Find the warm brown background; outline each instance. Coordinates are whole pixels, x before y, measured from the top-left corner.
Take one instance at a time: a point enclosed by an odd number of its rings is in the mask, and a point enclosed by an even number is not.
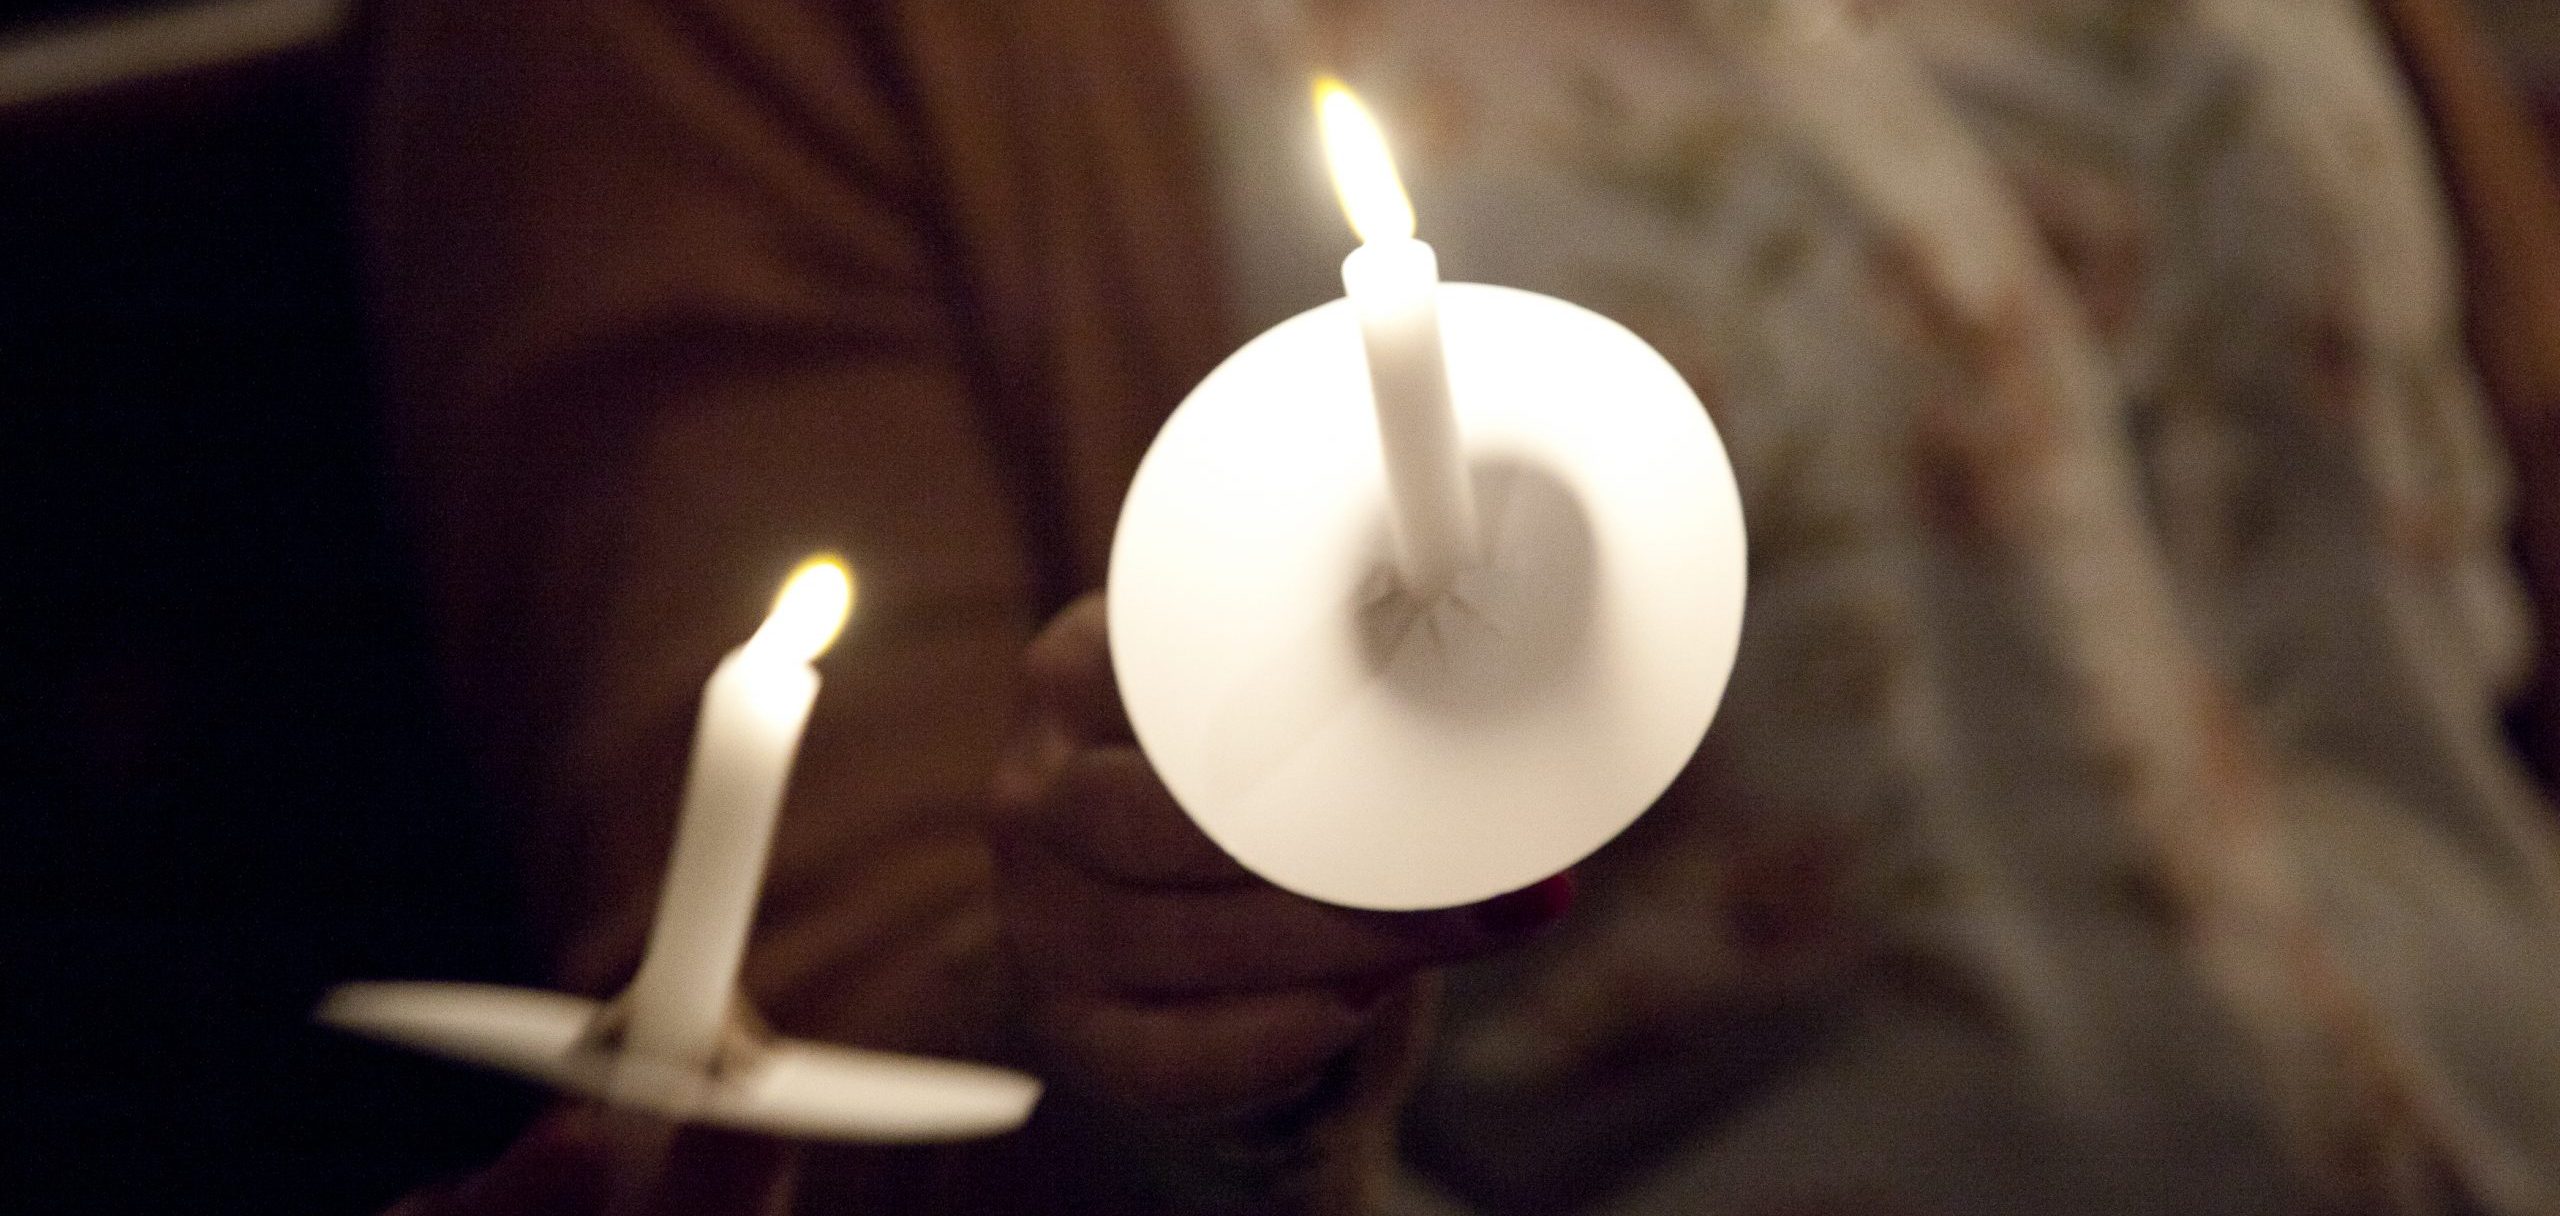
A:
[[[2560,148],[2560,0],[2473,0],[2484,27],[2502,51],[2516,79],[2531,100],[2546,132]]]

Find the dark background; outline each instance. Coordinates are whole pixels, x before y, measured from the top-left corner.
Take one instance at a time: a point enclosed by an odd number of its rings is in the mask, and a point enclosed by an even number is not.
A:
[[[435,700],[418,598],[370,408],[351,188],[361,36],[0,111],[0,599],[0,753],[16,756],[0,777],[0,1013],[0,1209],[32,1212],[359,1213],[494,1153],[539,1100],[523,1087],[314,1030],[306,1014],[328,984],[360,976],[528,980],[494,807],[475,790]],[[2482,0],[2483,11],[2560,130],[2560,3]],[[122,10],[82,0],[0,4],[0,48]]]
[[[9,830],[0,837],[0,1052],[6,1119],[0,1209],[21,1212],[368,1213],[421,1182],[492,1154],[532,1107],[520,1088],[313,1029],[306,1014],[328,983],[357,976],[522,979],[504,858],[435,703],[416,591],[381,471],[364,359],[349,185],[352,95],[343,56],[316,49],[0,114],[0,485],[6,485],[0,712],[14,772],[0,784]],[[21,19],[99,7],[51,2]]]

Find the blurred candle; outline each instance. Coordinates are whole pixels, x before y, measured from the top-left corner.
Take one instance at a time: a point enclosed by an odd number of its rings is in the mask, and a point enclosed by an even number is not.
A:
[[[789,577],[760,630],[724,658],[704,687],[691,762],[668,869],[645,957],[627,995],[627,1050],[656,1064],[699,1070],[712,1063],[729,1012],[787,778],[820,683],[811,662],[829,646],[849,615],[855,595],[850,573],[839,560],[824,556],[808,559]]]
[[[1432,596],[1479,557],[1474,512],[1447,378],[1438,314],[1436,253],[1414,237],[1415,218],[1380,130],[1361,103],[1338,81],[1326,77],[1315,84],[1317,112],[1333,180],[1351,225],[1363,243],[1343,263],[1344,286],[1359,318],[1405,586],[1417,596]]]

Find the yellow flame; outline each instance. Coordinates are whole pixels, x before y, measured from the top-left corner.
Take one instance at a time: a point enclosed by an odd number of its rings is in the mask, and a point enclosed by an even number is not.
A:
[[[749,648],[805,664],[824,652],[837,636],[851,614],[856,594],[852,573],[842,560],[832,554],[818,554],[805,559],[786,580],[766,620],[748,643]]]
[[[1382,132],[1363,104],[1339,80],[1328,76],[1315,81],[1314,94],[1323,141],[1335,187],[1351,226],[1364,243],[1410,238],[1416,229],[1414,214]]]

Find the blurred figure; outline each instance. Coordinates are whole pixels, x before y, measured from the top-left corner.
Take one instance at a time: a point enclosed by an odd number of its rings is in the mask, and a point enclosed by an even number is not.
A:
[[[835,546],[864,572],[865,620],[832,665],[794,789],[747,984],[785,1031],[1029,1063],[1064,1084],[1026,1135],[943,1151],[812,1154],[796,1186],[806,1211],[1346,1211],[1381,1203],[1531,1212],[2518,1212],[2560,1209],[2560,962],[2550,808],[2500,726],[2559,620],[2560,221],[2516,114],[2445,0],[1593,0],[1170,0],[1158,5],[549,0],[488,11],[389,3],[379,12],[375,248],[401,444],[434,565],[455,688],[526,817],[525,862],[567,983],[605,992],[629,965],[664,850],[694,687],[800,552]],[[1091,600],[1058,615],[1018,678],[1033,630],[1099,581],[1120,492],[1164,413],[1240,338],[1329,296],[1342,248],[1303,94],[1314,70],[1343,74],[1382,111],[1448,275],[1556,293],[1618,317],[1674,359],[1709,402],[1736,460],[1753,536],[1752,608],[1733,689],[1705,752],[1653,816],[1587,868],[1588,908],[1532,952],[1465,974],[1409,1126],[1417,1176],[1386,1189],[1388,1127],[1417,1061],[1431,964],[1496,952],[1559,908],[1553,888],[1447,917],[1370,918],[1280,897],[1206,855],[1125,738]]]

